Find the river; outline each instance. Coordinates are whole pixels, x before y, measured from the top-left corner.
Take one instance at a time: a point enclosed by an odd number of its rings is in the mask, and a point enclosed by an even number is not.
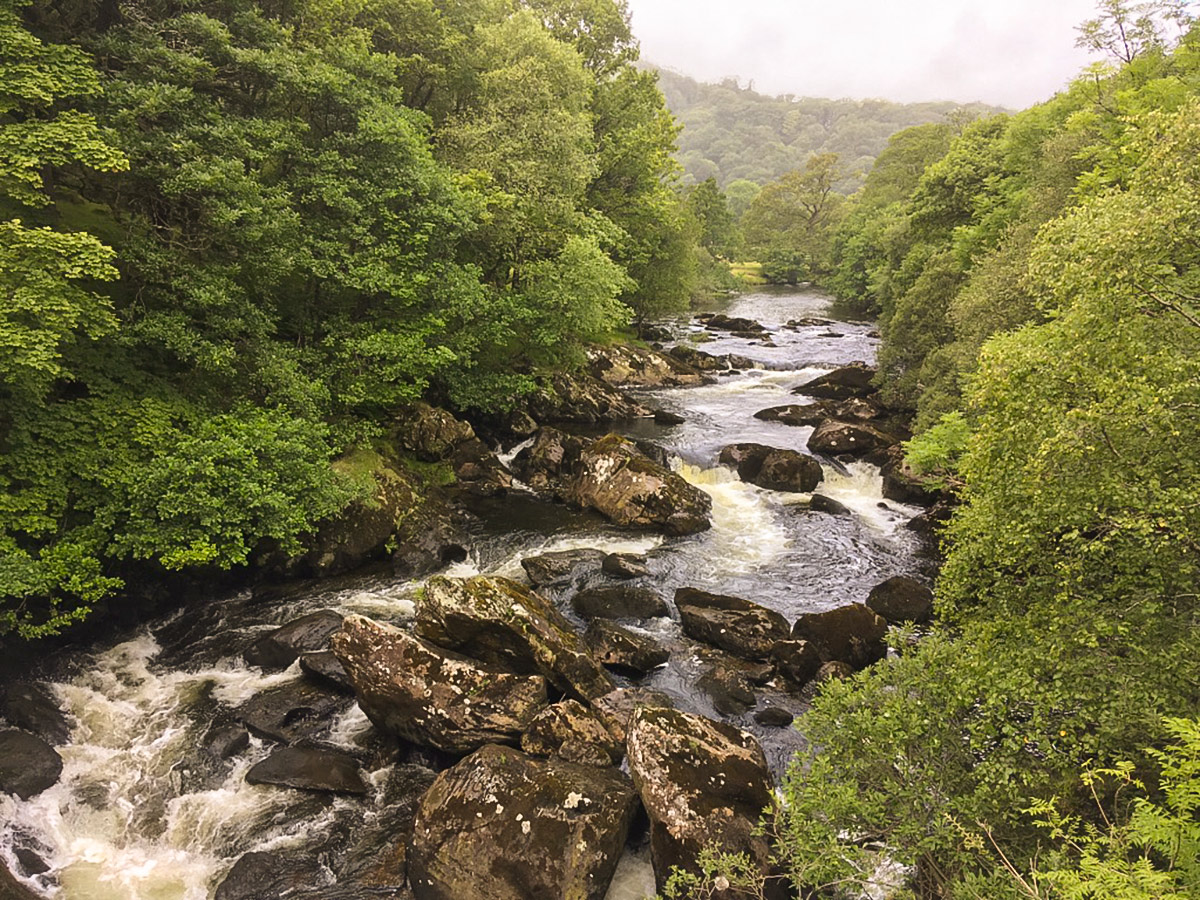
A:
[[[301,792],[244,783],[245,771],[269,754],[270,744],[255,739],[230,761],[215,769],[197,750],[212,720],[266,688],[301,677],[296,667],[270,675],[242,663],[239,652],[257,634],[312,610],[327,608],[401,622],[410,612],[419,583],[377,574],[213,598],[200,621],[153,622],[111,646],[57,667],[52,689],[75,723],[70,742],[59,749],[66,765],[58,784],[27,801],[0,795],[0,857],[17,872],[16,849],[33,848],[50,869],[26,882],[48,896],[74,900],[206,900],[242,852],[307,846],[313,836],[377,814],[382,800],[337,799],[331,803]],[[640,420],[623,431],[668,448],[680,473],[713,498],[713,528],[697,536],[674,538],[623,532],[594,518],[515,493],[475,533],[469,558],[446,573],[522,576],[521,558],[553,550],[584,548],[647,553],[656,586],[668,597],[681,585],[747,597],[788,617],[864,600],[871,587],[892,575],[920,573],[923,565],[914,536],[901,526],[920,510],[883,501],[878,470],[866,463],[826,467],[821,492],[851,508],[852,516],[836,516],[807,510],[807,497],[766,491],[742,482],[715,462],[722,446],[747,440],[802,451],[812,430],[754,419],[760,409],[798,401],[789,390],[840,364],[873,360],[876,344],[871,325],[838,322],[786,329],[787,321],[826,315],[829,299],[814,290],[756,292],[731,300],[720,312],[757,319],[771,329],[774,346],[721,334],[703,350],[748,356],[757,366],[705,386],[646,392],[654,404],[681,414],[686,423],[671,428]],[[657,620],[647,630],[673,650],[671,661],[641,683],[670,694],[681,708],[730,721],[758,736],[777,774],[803,742],[801,730],[759,726],[750,715],[719,716],[697,684],[704,652],[681,635],[675,620]],[[653,878],[645,857],[631,854],[623,861],[607,900],[634,900],[653,893]],[[370,724],[353,705],[335,719],[325,740],[350,748],[370,742]],[[803,713],[803,700],[765,687],[759,701]],[[162,650],[182,628],[195,636],[182,647]],[[675,325],[679,338],[702,329],[686,320]],[[386,772],[370,775],[379,784]]]

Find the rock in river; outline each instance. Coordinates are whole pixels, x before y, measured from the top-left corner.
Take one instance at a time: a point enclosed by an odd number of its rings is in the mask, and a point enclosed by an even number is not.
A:
[[[352,679],[361,709],[379,729],[418,743],[454,753],[466,753],[490,743],[516,743],[531,721],[547,705],[546,682],[540,675],[519,675],[482,664],[436,647],[394,627],[359,616],[350,616],[332,640],[333,649]]]
[[[319,610],[292,621],[256,639],[244,652],[243,657],[247,664],[267,669],[284,669],[297,659],[300,654],[306,651],[318,651],[327,647],[330,636],[341,627],[343,615],[332,610]]]
[[[410,883],[417,900],[603,900],[620,857],[638,799],[627,776],[612,768],[596,769],[555,759],[541,760],[512,749],[493,745],[484,747],[440,775],[423,798],[416,820],[409,867]]]
[[[520,674],[540,673],[559,690],[586,700],[604,695],[615,687],[610,677],[592,657],[568,621],[554,606],[526,587],[508,579],[478,576],[467,579],[431,578],[417,600],[414,629],[418,636],[440,646],[469,653],[472,657]]]
[[[331,748],[300,746],[291,746],[280,749],[251,768],[245,777],[248,784],[285,786],[305,790],[356,795],[367,794],[367,786],[363,779],[358,763],[352,756]]]
[[[796,388],[793,393],[824,399],[845,400],[854,397],[865,397],[875,392],[872,382],[876,374],[876,370],[861,363],[857,363],[833,370]]]
[[[914,578],[897,575],[873,587],[866,601],[866,606],[889,622],[895,624],[906,622],[926,622],[932,613],[933,593],[929,587]]]
[[[260,692],[235,709],[236,717],[257,737],[281,743],[289,743],[304,738],[315,738],[328,731],[332,726],[335,717],[351,705],[350,699],[343,694],[305,680],[300,679]]]
[[[735,468],[742,480],[770,490],[807,493],[815,489],[823,477],[822,467],[816,459],[796,451],[751,443],[742,443],[725,447],[720,454],[721,464]]]
[[[763,872],[767,870],[769,849],[765,839],[753,834],[764,812],[774,804],[768,767],[760,746],[752,736],[730,726],[676,710],[643,707],[635,712],[626,741],[630,770],[651,823],[651,852],[657,883],[662,889],[673,865],[696,872],[696,857],[707,845],[714,845],[722,852],[746,854]]]
[[[521,559],[521,564],[532,584],[536,587],[563,587],[575,584],[601,567],[606,557],[603,551],[594,549],[577,549],[551,552]]]
[[[642,676],[669,660],[670,652],[649,637],[635,633],[613,622],[598,618],[590,623],[584,635],[585,642],[598,661],[616,671],[636,677]]]
[[[571,600],[572,607],[577,615],[586,620],[597,618],[620,619],[642,619],[669,616],[669,609],[663,597],[654,589],[627,585],[603,585],[579,591]]]
[[[19,730],[2,730],[0,734],[0,792],[15,794],[25,801],[57,783],[63,767],[62,758],[48,743],[39,737]]]
[[[814,646],[823,662],[840,661],[860,670],[886,656],[887,622],[863,604],[852,604],[824,612],[801,615],[793,627],[793,638],[810,642]]]
[[[807,445],[811,451],[831,456],[845,455],[862,456],[887,447],[894,443],[894,438],[877,428],[862,422],[848,422],[830,419],[822,422],[809,438]]]
[[[736,656],[750,660],[763,660],[768,658],[775,643],[788,637],[789,633],[788,621],[780,614],[743,598],[714,594],[693,588],[681,588],[676,591],[675,602],[680,613],[683,630],[690,637],[716,646]]]
[[[606,767],[619,762],[624,753],[623,744],[615,739],[596,714],[575,700],[566,700],[548,707],[533,722],[521,741],[521,749],[530,755],[545,757],[557,756],[570,762],[597,767]]]
[[[18,682],[9,686],[0,705],[0,716],[13,726],[34,733],[54,746],[68,742],[71,730],[70,722],[62,711],[52,691],[44,685],[31,682]]]

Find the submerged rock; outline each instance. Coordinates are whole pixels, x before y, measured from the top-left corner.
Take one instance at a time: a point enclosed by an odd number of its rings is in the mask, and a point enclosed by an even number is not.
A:
[[[270,670],[285,669],[305,651],[315,651],[327,648],[330,636],[341,627],[343,616],[332,610],[319,610],[292,621],[256,639],[243,653],[243,658],[247,664]]]
[[[359,616],[350,616],[332,640],[333,650],[353,681],[360,708],[378,728],[416,743],[455,753],[466,753],[489,743],[516,743],[531,721],[547,705],[546,682],[541,675],[518,675],[493,666],[485,666],[467,658],[439,648],[394,627]]]
[[[577,701],[567,700],[548,707],[533,721],[521,741],[521,750],[533,756],[547,757],[556,756],[571,762],[596,767],[604,767],[616,764],[624,754],[623,744],[615,740],[598,716]]]
[[[823,662],[839,661],[859,670],[883,658],[886,654],[887,622],[863,604],[852,604],[824,612],[800,615],[791,632],[794,638],[811,642]]]
[[[415,825],[410,864],[410,883],[417,900],[527,900],[559,898],[603,900],[620,857],[638,799],[628,778],[616,770],[581,766],[555,759],[539,760],[511,748],[486,746],[440,775],[421,801]]]
[[[440,646],[469,653],[472,657],[519,674],[539,673],[561,691],[586,700],[606,694],[615,687],[610,677],[591,656],[566,618],[540,595],[509,579],[478,576],[463,580],[438,577],[429,580],[417,601],[414,628],[418,636]]]
[[[854,397],[864,397],[876,392],[872,383],[876,375],[876,369],[861,363],[851,365],[835,369],[796,388],[793,393],[824,399],[845,400]]]
[[[352,843],[339,860],[336,870],[338,887],[347,891],[346,900],[373,897],[412,897],[406,891],[408,856],[416,813],[421,798],[436,778],[436,772],[419,765],[398,765],[390,772],[383,785],[381,803],[377,804],[378,811],[354,829]]]
[[[256,764],[247,773],[245,777],[248,784],[282,786],[305,790],[354,795],[367,794],[367,786],[363,779],[357,760],[352,756],[332,748],[296,746],[278,749],[270,756]]]
[[[619,672],[636,677],[643,676],[669,660],[670,652],[651,638],[633,632],[605,619],[596,618],[590,623],[583,639],[599,663]]]
[[[663,887],[674,865],[695,873],[698,853],[710,845],[722,852],[747,854],[753,864],[766,874],[769,864],[769,848],[765,838],[753,834],[764,812],[773,806],[772,787],[767,762],[755,738],[733,727],[675,710],[643,707],[635,712],[626,743],[630,770],[651,823],[651,852],[658,888]]]
[[[63,759],[50,744],[38,736],[20,730],[2,730],[0,734],[0,792],[14,794],[23,800],[28,800],[57,783],[63,768]]]
[[[865,605],[890,623],[897,624],[905,622],[925,622],[931,617],[934,597],[933,593],[927,585],[913,578],[899,575],[888,579],[872,588]]]
[[[603,551],[592,549],[581,549],[552,552],[536,556],[523,558],[520,563],[534,587],[563,587],[575,584],[601,567],[606,557]]]
[[[317,856],[302,852],[255,852],[247,853],[240,857],[219,885],[213,900],[262,900],[294,896],[330,881]]]
[[[823,480],[823,471],[820,464],[816,459],[793,450],[778,448],[752,443],[740,443],[724,447],[719,458],[721,464],[735,468],[742,480],[770,490],[809,493]]]
[[[693,588],[681,588],[676,591],[675,602],[680,614],[683,632],[693,638],[713,645],[741,658],[751,660],[764,660],[768,658],[775,643],[790,636],[788,622],[782,615],[752,602],[736,597],[714,594]]]
[[[643,619],[669,616],[669,609],[663,597],[654,589],[627,585],[604,585],[579,591],[571,600],[572,609],[583,619],[588,620],[595,618],[622,619]]]
[[[260,738],[286,744],[305,738],[312,739],[321,736],[331,728],[336,717],[350,706],[351,700],[343,694],[305,680],[296,680],[256,694],[236,709],[234,714],[252,734]]]

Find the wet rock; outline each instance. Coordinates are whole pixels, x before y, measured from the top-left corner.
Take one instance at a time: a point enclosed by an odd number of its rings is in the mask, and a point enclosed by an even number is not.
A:
[[[19,829],[12,834],[12,851],[17,863],[16,873],[27,878],[49,872],[51,866],[47,859],[53,852],[52,848],[30,834]],[[9,895],[5,893],[2,872],[0,872],[0,898],[10,900]],[[0,863],[1,871],[4,863]]]
[[[828,400],[819,400],[811,404],[799,405],[787,405],[768,408],[755,413],[755,418],[765,421],[772,421],[796,427],[815,427],[826,419],[853,420],[877,420],[884,414],[882,408],[870,398],[853,397],[842,401]]]
[[[773,795],[769,771],[762,750],[752,736],[730,726],[675,710],[644,707],[635,712],[626,743],[630,770],[651,823],[651,854],[658,887],[663,887],[674,865],[695,873],[698,852],[711,845],[727,853],[745,853],[764,873],[768,870],[769,848],[766,839],[753,834],[765,809],[772,807]]]
[[[589,625],[584,635],[584,640],[596,659],[602,664],[623,674],[638,676],[643,676],[669,660],[670,652],[649,637],[635,633],[612,622],[597,617]]]
[[[814,493],[811,497],[809,505],[810,510],[838,516],[846,516],[851,514],[850,509],[840,502],[821,494]]]
[[[792,328],[817,327],[827,327],[834,324],[832,320],[818,317],[803,317],[799,319],[791,320],[787,323],[787,327]]]
[[[555,493],[565,479],[572,475],[576,468],[586,442],[582,439],[548,427],[537,431],[530,446],[520,451],[513,461],[514,473],[532,489],[541,493]]]
[[[360,707],[377,728],[410,741],[454,753],[466,753],[488,743],[515,743],[547,702],[545,679],[539,675],[516,675],[435,647],[399,629],[358,616],[350,616],[332,640],[333,650],[352,679]]]
[[[277,670],[286,668],[299,657],[302,652],[320,650],[327,647],[330,636],[341,627],[343,615],[332,610],[321,610],[292,621],[256,639],[242,654],[246,664],[260,667],[266,670]]]
[[[63,768],[62,758],[50,744],[38,736],[20,730],[2,730],[0,734],[0,792],[14,794],[23,800],[27,800],[57,783]]]
[[[953,504],[940,500],[924,512],[910,520],[905,527],[927,539],[932,539],[938,536],[942,528],[949,520],[953,513]]]
[[[680,344],[668,351],[669,355],[696,370],[703,372],[718,372],[730,370],[731,366],[727,356],[710,354],[685,344]]]
[[[734,716],[745,712],[756,704],[756,697],[749,681],[746,676],[732,668],[720,665],[716,665],[707,669],[696,682],[697,687],[711,699],[715,710],[724,716]]]
[[[742,480],[770,490],[807,493],[812,491],[823,479],[823,471],[820,464],[816,459],[792,450],[776,448],[754,443],[740,443],[724,447],[719,458],[720,464],[735,468]]]
[[[640,554],[624,553],[611,553],[604,557],[601,569],[602,573],[612,578],[627,579],[649,576],[651,573],[646,564],[647,560],[646,556]]]
[[[751,333],[760,335],[767,330],[759,323],[752,319],[741,317],[732,317],[722,314],[715,314],[705,322],[705,328],[709,330],[720,330],[738,333]]]
[[[582,451],[578,467],[565,492],[566,499],[582,507],[593,509],[619,525],[663,529],[667,534],[684,535],[704,531],[710,527],[711,500],[707,494],[688,483],[679,475],[654,462],[638,451],[633,443],[614,433],[594,442]]]
[[[781,640],[773,646],[771,656],[778,674],[796,687],[801,687],[812,679],[822,664],[820,654],[813,644],[805,640]]]
[[[344,692],[353,693],[353,684],[348,674],[331,650],[322,650],[302,654],[299,659],[300,669],[317,683],[321,685],[334,688]]]
[[[622,387],[643,387],[688,386],[704,383],[703,376],[689,365],[673,356],[649,349],[624,345],[619,345],[588,350],[588,370],[590,374],[610,385]]]
[[[794,715],[789,711],[781,707],[773,706],[768,706],[758,710],[754,714],[755,721],[759,724],[768,727],[785,727],[791,725],[794,720]]]
[[[245,779],[249,784],[283,786],[304,790],[354,795],[367,794],[367,787],[355,758],[336,749],[317,747],[291,746],[276,750],[273,754],[255,765],[247,772]]]
[[[664,447],[659,444],[646,440],[637,439],[633,442],[639,452],[658,465],[669,470],[671,467],[671,462],[673,454]]]
[[[4,861],[0,858],[0,900],[44,900],[44,896],[34,891],[16,878],[5,866]]]
[[[905,622],[926,622],[931,615],[933,604],[933,593],[928,586],[913,578],[905,576],[895,576],[875,586],[871,591],[866,602],[867,607],[891,623],[898,624]]]
[[[601,719],[611,734],[622,744],[626,743],[628,729],[635,712],[641,707],[664,708],[672,708],[673,702],[670,697],[662,692],[647,688],[620,688],[592,702],[592,709]]]
[[[656,424],[668,427],[676,426],[686,422],[685,417],[664,409],[658,409],[654,411],[653,418]]]
[[[451,413],[423,402],[416,402],[402,409],[397,415],[391,431],[392,440],[398,447],[411,452],[423,461],[434,462],[448,459],[457,446],[476,437],[472,426],[455,418]]]
[[[586,589],[576,594],[571,601],[572,608],[581,618],[588,620],[599,617],[613,619],[642,619],[669,616],[669,610],[665,600],[655,589],[626,585],[604,585]]]
[[[227,723],[217,722],[210,726],[205,733],[201,746],[202,751],[210,757],[216,760],[226,760],[244,751],[249,745],[250,734],[244,726]]]
[[[336,717],[350,706],[351,700],[342,694],[304,680],[296,680],[256,694],[236,709],[234,714],[252,734],[260,738],[286,744],[302,739],[319,737],[331,728]]]
[[[413,834],[414,822],[420,799],[436,778],[436,772],[419,765],[402,765],[394,768],[385,781],[377,813],[353,831],[354,840],[339,860],[337,870],[337,885],[350,891],[349,898],[412,896],[403,892],[407,881],[408,848]]]
[[[577,701],[567,700],[548,707],[533,721],[521,741],[521,749],[532,756],[547,757],[557,756],[570,762],[596,767],[605,767],[618,763],[623,755],[623,744],[615,740],[598,716]]]
[[[886,654],[887,622],[863,604],[851,604],[824,612],[800,615],[792,629],[793,638],[810,642],[815,648],[823,662],[841,661],[856,669],[861,669],[883,658]]]
[[[478,438],[473,438],[461,444],[455,449],[451,460],[459,486],[473,495],[482,496],[497,496],[505,494],[512,487],[513,481],[512,475],[504,466],[494,452]]]
[[[242,855],[222,881],[214,896],[214,900],[265,900],[290,896],[330,881],[316,855],[300,852],[251,852]]]
[[[9,686],[3,696],[3,701],[0,705],[0,716],[12,726],[33,733],[55,746],[67,743],[70,737],[71,723],[62,711],[53,692],[46,685],[30,682],[18,682]]]
[[[822,422],[808,439],[807,446],[811,451],[831,456],[843,455],[862,456],[894,443],[893,437],[870,425],[860,422],[847,422],[830,419]]]
[[[681,588],[675,592],[675,602],[679,612],[684,633],[693,638],[713,645],[743,659],[762,660],[768,658],[775,643],[788,637],[789,631],[787,620],[780,614],[742,598],[713,594],[693,588]]]
[[[876,374],[876,369],[859,363],[833,370],[795,389],[795,393],[822,399],[845,400],[850,398],[867,396],[875,392],[872,382]]]
[[[509,579],[478,576],[467,579],[431,578],[417,600],[413,631],[420,637],[440,646],[469,653],[472,657],[519,674],[539,673],[559,690],[585,700],[604,695],[615,688],[610,676],[591,656],[566,618],[540,595]]]
[[[536,588],[549,587],[563,587],[575,584],[602,566],[605,555],[603,551],[591,549],[582,549],[552,552],[522,559],[521,564],[531,582]]]
[[[531,900],[535,898],[569,898],[603,900],[621,854],[638,799],[627,777],[614,769],[598,769],[556,760],[539,760],[508,748],[487,746],[440,775],[423,799],[416,819],[410,864],[410,883],[418,900]]]

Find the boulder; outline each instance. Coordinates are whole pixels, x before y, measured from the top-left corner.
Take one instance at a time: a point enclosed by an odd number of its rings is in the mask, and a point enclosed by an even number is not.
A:
[[[654,422],[659,425],[666,427],[671,427],[686,423],[685,417],[670,411],[663,409],[655,409],[653,416]]]
[[[775,706],[768,706],[758,710],[754,714],[754,719],[758,724],[769,727],[786,727],[794,721],[794,716],[789,710]]]
[[[940,499],[941,491],[927,479],[917,474],[905,461],[903,447],[898,445],[888,449],[887,457],[879,467],[883,481],[882,491],[884,498],[902,503],[928,506]]]
[[[31,682],[17,682],[9,686],[3,695],[3,700],[0,704],[0,716],[11,726],[33,733],[55,746],[67,743],[70,737],[71,725],[50,688],[42,684]]]
[[[865,605],[890,623],[897,624],[905,622],[926,622],[932,614],[933,593],[927,585],[913,578],[899,575],[888,579],[872,588]]]
[[[824,612],[805,614],[799,617],[792,629],[793,638],[811,642],[823,662],[841,661],[856,669],[863,668],[883,658],[886,654],[887,622],[863,604],[852,604]]]
[[[282,786],[305,790],[339,794],[362,795],[367,793],[367,786],[363,779],[357,760],[348,754],[331,748],[303,746],[291,746],[278,749],[270,756],[256,764],[247,772],[245,779],[249,784]]]
[[[262,739],[287,744],[302,739],[314,739],[328,732],[337,716],[350,707],[352,701],[343,694],[305,680],[299,679],[256,694],[237,708],[233,713],[252,734]]]
[[[662,692],[647,688],[620,688],[592,702],[592,709],[600,718],[612,735],[622,744],[626,743],[628,729],[635,712],[641,707],[670,708],[673,702],[669,696]]]
[[[670,356],[692,368],[701,372],[722,372],[728,370],[732,367],[728,356],[710,354],[685,344],[679,344],[667,352]]]
[[[732,667],[717,664],[708,668],[696,682],[696,686],[710,698],[716,711],[725,716],[734,716],[744,713],[755,705],[756,697],[749,680],[746,676]]]
[[[603,551],[591,549],[580,549],[552,552],[532,557],[522,558],[521,564],[527,576],[535,588],[550,587],[563,587],[575,584],[602,566],[605,555]]]
[[[581,454],[577,470],[566,486],[565,499],[585,508],[593,509],[619,525],[646,528],[661,528],[669,534],[679,535],[693,534],[710,528],[711,498],[701,490],[687,483],[682,477],[647,458],[633,443],[618,435],[611,434],[588,445]]]
[[[540,423],[555,424],[593,425],[607,422],[622,421],[651,416],[651,410],[617,388],[587,374],[560,373],[551,377],[549,385],[528,397],[523,411]]]
[[[266,900],[272,898],[292,897],[329,881],[319,859],[313,854],[302,852],[255,852],[247,853],[240,857],[219,885],[213,900]]]
[[[755,418],[765,421],[772,421],[796,427],[815,427],[828,418],[844,420],[876,420],[884,414],[882,408],[870,398],[852,397],[843,401],[821,400],[805,405],[787,405],[768,408],[755,413]]]
[[[770,490],[807,493],[812,491],[823,479],[823,471],[819,462],[811,457],[792,450],[771,447],[753,443],[740,443],[725,447],[718,458],[721,464],[734,468],[742,480]]]
[[[752,602],[740,598],[710,593],[693,588],[679,588],[675,594],[675,602],[680,614],[683,632],[692,638],[715,646],[743,659],[762,660],[768,658],[775,643],[788,637],[789,629],[787,620],[780,614]]]
[[[854,674],[854,668],[842,661],[830,661],[822,665],[812,680],[814,684],[821,684],[832,679],[843,680],[850,677]]]
[[[624,753],[623,744],[615,740],[598,716],[577,701],[567,700],[548,707],[534,719],[521,741],[521,749],[532,756],[561,758],[574,763],[596,767],[605,767],[619,763]]]
[[[392,441],[399,447],[411,452],[423,461],[434,462],[449,459],[457,446],[476,437],[471,425],[455,418],[451,413],[423,402],[417,402],[406,407],[397,414],[391,432]]]
[[[769,865],[769,848],[766,839],[754,833],[765,810],[773,807],[772,785],[765,757],[755,738],[735,728],[678,710],[643,707],[635,712],[626,741],[630,771],[650,820],[651,853],[657,884],[661,891],[674,865],[696,873],[699,852],[710,845],[725,853],[744,853],[765,875]]]
[[[583,619],[588,620],[595,618],[624,619],[642,619],[669,616],[669,609],[663,597],[654,589],[627,585],[603,585],[579,591],[571,600],[572,609]]]
[[[610,577],[620,579],[630,579],[648,576],[652,574],[646,564],[647,560],[646,556],[640,554],[626,553],[610,553],[604,559],[601,568],[602,573]]]
[[[760,323],[752,319],[741,317],[733,317],[723,314],[712,315],[704,324],[706,329],[728,331],[736,333],[752,333],[761,334],[767,330]]]
[[[643,676],[669,660],[670,652],[649,637],[635,633],[605,619],[597,618],[590,623],[584,635],[584,641],[596,659],[602,664],[620,673],[637,677]]]
[[[300,669],[308,676],[318,684],[349,693],[353,693],[353,685],[348,674],[331,650],[322,650],[302,654],[299,658]]]
[[[578,900],[603,900],[615,870],[638,802],[628,778],[613,768],[597,769],[556,759],[540,760],[506,747],[486,746],[440,775],[423,798],[417,814],[409,866],[410,883],[417,900],[531,900],[535,898],[574,898]]]
[[[436,778],[435,772],[421,765],[395,765],[383,783],[381,802],[377,802],[375,813],[353,830],[353,842],[346,850],[336,868],[338,886],[350,890],[346,900],[374,897],[412,897],[406,891],[408,855],[416,813],[421,798]]]
[[[541,675],[517,675],[441,649],[396,628],[358,616],[350,616],[332,640],[332,648],[353,681],[360,708],[379,729],[417,743],[453,753],[467,753],[489,743],[516,743],[531,721],[547,705],[546,682]]]
[[[893,437],[870,425],[860,422],[848,422],[830,419],[821,423],[809,438],[807,444],[808,448],[814,452],[832,456],[843,455],[862,456],[891,445],[894,441]]]
[[[492,450],[478,438],[473,438],[457,446],[451,459],[456,479],[460,487],[475,496],[497,496],[505,494],[512,486],[513,480],[512,476]]]
[[[876,392],[872,383],[876,375],[876,370],[861,363],[851,365],[835,369],[794,389],[794,393],[822,399],[845,400],[854,397],[864,397]]]
[[[588,370],[591,375],[612,386],[632,387],[692,386],[703,383],[705,379],[697,370],[676,357],[650,349],[625,345],[607,346],[588,350]]]
[[[24,731],[10,729],[0,731],[0,792],[14,794],[23,800],[28,800],[57,783],[63,768],[63,760],[54,748],[42,738]]]
[[[563,481],[575,471],[586,442],[582,439],[547,426],[539,429],[535,434],[531,445],[521,450],[513,460],[513,469],[517,476],[535,491],[542,493],[556,493]]]
[[[260,667],[267,670],[285,669],[305,651],[315,651],[327,648],[330,636],[341,627],[343,615],[332,610],[320,610],[292,621],[256,639],[242,654],[246,664]]]
[[[842,503],[822,494],[815,493],[810,497],[809,509],[813,511],[826,513],[831,515],[840,516],[851,515],[851,510]]]
[[[608,673],[593,659],[567,619],[540,595],[509,579],[478,576],[467,579],[451,579],[439,576],[429,580],[417,600],[413,630],[420,637],[439,646],[470,653],[475,658],[519,674],[539,674],[561,691],[586,701],[606,694],[615,687]]]
[[[778,674],[796,687],[801,687],[812,679],[822,664],[820,654],[813,644],[805,640],[781,640],[772,647],[771,657]]]

